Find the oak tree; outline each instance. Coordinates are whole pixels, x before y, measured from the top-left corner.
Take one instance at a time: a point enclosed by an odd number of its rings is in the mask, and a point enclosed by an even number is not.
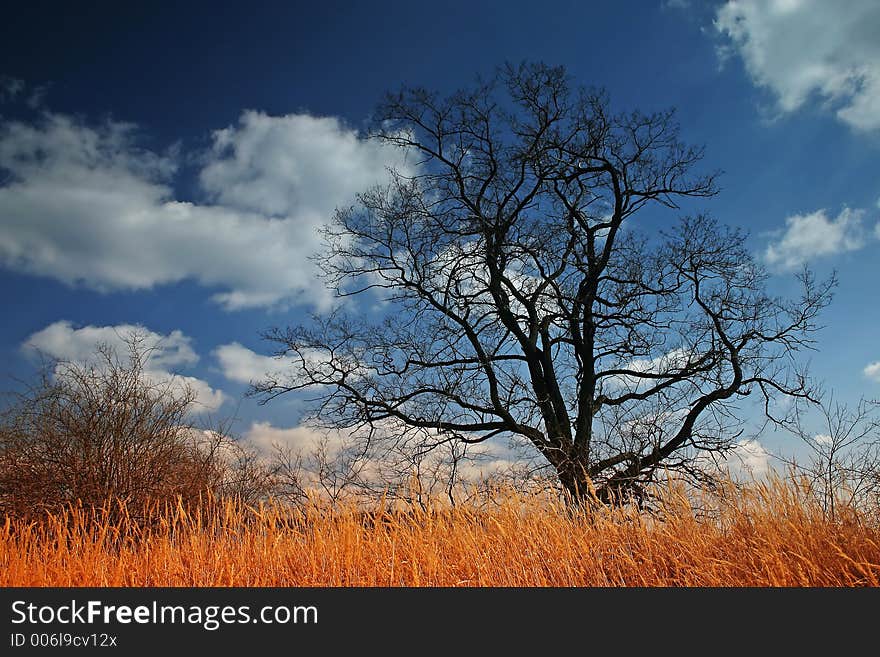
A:
[[[390,182],[364,191],[352,207],[339,208],[325,230],[326,251],[319,261],[328,282],[346,302],[300,326],[275,328],[264,335],[298,366],[257,383],[252,390],[264,403],[286,392],[311,390],[313,420],[363,435],[364,440],[405,442],[422,451],[452,442],[463,445],[507,438],[525,442],[550,467],[573,501],[638,496],[662,469],[703,476],[701,451],[724,452],[732,447],[740,420],[736,410],[741,397],[757,391],[769,414],[776,395],[810,396],[796,356],[810,341],[818,312],[827,304],[832,281],[820,283],[804,271],[802,295],[788,301],[767,293],[765,273],[745,245],[745,235],[702,214],[673,218],[684,200],[715,196],[717,174],[697,172],[704,150],[681,143],[673,111],[612,113],[606,94],[574,86],[563,68],[525,64],[500,68],[494,77],[447,96],[409,86],[387,96],[378,110],[371,138],[407,151],[410,170],[390,171]]]

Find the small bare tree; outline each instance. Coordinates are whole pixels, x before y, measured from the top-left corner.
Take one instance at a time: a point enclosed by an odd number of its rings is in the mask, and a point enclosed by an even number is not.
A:
[[[401,445],[363,439],[356,434],[331,438],[326,435],[310,446],[274,445],[273,469],[276,473],[277,489],[280,495],[294,501],[316,498],[335,506],[341,503],[361,502],[373,505],[379,498],[427,507],[428,501],[443,496],[454,505],[456,492],[460,493],[477,482],[463,475],[458,466],[465,461],[472,465],[475,456],[467,454],[468,445],[448,444],[446,450],[429,450],[421,453],[403,449]]]
[[[135,513],[149,500],[180,498],[189,503],[208,495],[235,495],[250,499],[266,494],[271,475],[244,446],[235,443],[225,431],[196,428],[190,416],[196,398],[193,389],[174,380],[155,381],[144,369],[152,348],[144,344],[144,337],[135,334],[127,337],[127,353],[121,355],[108,345],[98,345],[91,363],[56,362],[43,372],[37,384],[18,396],[17,401],[4,413],[0,425],[0,512],[23,514],[56,510],[71,502],[97,507],[109,500],[126,501]]]
[[[506,66],[493,78],[445,98],[417,87],[390,94],[378,110],[372,138],[409,152],[415,172],[391,171],[391,183],[365,191],[353,207],[339,209],[325,232],[327,251],[319,261],[331,286],[351,303],[305,325],[271,330],[265,336],[299,365],[286,375],[270,377],[253,387],[263,402],[294,391],[312,390],[315,422],[404,445],[416,453],[451,443],[470,444],[502,438],[529,445],[575,502],[593,493],[602,501],[640,494],[661,468],[701,475],[694,457],[700,452],[729,450],[737,423],[737,401],[755,390],[769,403],[777,395],[810,396],[805,377],[797,368],[796,352],[809,345],[817,314],[827,304],[832,281],[819,284],[805,271],[802,297],[788,302],[765,292],[765,275],[746,247],[743,235],[702,215],[671,222],[659,211],[678,208],[679,201],[715,195],[715,176],[693,173],[703,151],[681,144],[672,112],[613,114],[603,93],[573,88],[563,69],[539,65]],[[373,291],[385,300],[372,320],[356,302]]]
[[[837,401],[832,395],[818,397],[816,403],[808,405],[797,404],[783,427],[802,441],[811,451],[811,461],[806,464],[791,461],[796,471],[806,476],[825,513],[834,520],[839,505],[876,513],[880,512],[880,417],[880,402],[862,398],[854,407]]]

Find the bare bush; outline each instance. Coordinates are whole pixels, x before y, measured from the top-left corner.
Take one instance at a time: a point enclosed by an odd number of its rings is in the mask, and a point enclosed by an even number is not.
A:
[[[269,493],[273,473],[260,463],[255,454],[231,438],[225,426],[211,429],[193,424],[195,392],[180,379],[154,380],[144,369],[152,349],[135,333],[126,339],[128,353],[120,354],[108,345],[98,345],[90,363],[54,362],[0,417],[0,514],[25,515],[54,510],[72,503],[96,508],[111,500],[124,501],[133,510],[153,501],[171,499],[191,503],[206,497],[240,496],[247,501]]]
[[[522,447],[512,443],[504,453],[493,452],[484,446],[448,443],[425,450],[420,443],[391,442],[378,438],[365,440],[361,433],[324,433],[313,443],[294,446],[275,443],[271,460],[275,495],[299,504],[318,499],[332,508],[346,508],[350,505],[372,507],[379,501],[424,509],[437,501],[454,506],[491,504],[500,492],[526,495],[538,492],[561,492],[546,466],[528,459],[522,452]]]
[[[808,407],[801,404],[795,406],[790,418],[782,426],[801,440],[810,449],[811,455],[807,464],[789,463],[808,483],[810,492],[815,496],[824,512],[832,519],[836,517],[838,507],[856,508],[863,513],[880,515],[880,403],[875,400],[862,399],[854,406],[840,402],[832,395],[826,395]]]

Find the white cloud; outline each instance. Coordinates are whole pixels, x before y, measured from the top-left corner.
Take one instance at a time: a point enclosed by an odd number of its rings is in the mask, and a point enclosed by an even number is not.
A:
[[[226,398],[223,392],[213,388],[203,380],[173,372],[177,368],[195,365],[200,359],[191,346],[191,339],[177,329],[164,336],[137,325],[123,324],[112,326],[88,326],[76,328],[68,321],[58,321],[31,335],[22,346],[25,351],[38,353],[55,360],[95,365],[95,350],[100,343],[112,348],[120,358],[126,358],[128,351],[127,340],[135,334],[139,337],[147,354],[143,364],[145,377],[149,380],[157,382],[169,382],[178,389],[188,386],[194,391],[199,408],[212,411],[220,407]]]
[[[242,437],[264,456],[271,456],[277,446],[304,457],[305,470],[300,473],[305,481],[313,484],[321,464],[312,458],[320,452],[330,465],[328,474],[332,477],[333,463],[338,467],[348,461],[350,467],[354,460],[360,462],[356,467],[356,478],[363,483],[378,484],[402,483],[401,476],[407,479],[413,475],[409,467],[399,468],[402,462],[409,462],[404,455],[409,451],[405,445],[399,445],[397,450],[388,445],[383,446],[375,441],[367,448],[361,439],[346,431],[332,430],[304,425],[287,428],[276,427],[267,422],[254,422]],[[495,476],[511,475],[514,468],[526,464],[511,447],[506,447],[496,441],[467,446],[467,457],[457,463],[454,474],[461,484],[477,484]],[[422,484],[436,486],[452,475],[450,453],[451,445],[445,444],[421,456]],[[457,455],[463,454],[459,445]]]
[[[741,482],[765,477],[774,471],[773,456],[757,439],[742,439],[733,444],[724,457],[714,452],[699,452],[694,462],[709,473],[729,476],[732,480]]]
[[[745,439],[737,442],[727,457],[725,464],[726,468],[735,479],[747,476],[758,478],[767,474],[771,471],[771,455],[758,440]]]
[[[875,0],[848,0],[842,3],[823,0],[729,0],[716,12],[715,29],[729,40],[730,45],[723,48],[724,53],[734,50],[742,57],[747,71],[756,85],[769,89],[775,96],[779,112],[788,113],[797,110],[815,95],[835,110],[837,117],[855,129],[869,131],[880,129],[880,31],[880,4]]]
[[[844,208],[835,219],[829,219],[825,210],[818,210],[812,213],[803,215],[794,215],[786,218],[786,229],[780,240],[766,247],[765,258],[768,264],[784,269],[796,268],[814,257],[829,256],[862,248],[865,243],[865,235],[862,225],[863,211]]]
[[[648,374],[660,374],[673,372],[686,366],[689,362],[689,352],[681,348],[677,348],[651,359],[644,358],[640,359],[634,359],[624,364],[623,368],[639,373]],[[657,383],[656,379],[649,379],[627,374],[618,374],[610,376],[605,379],[605,385],[611,388],[624,388],[634,390],[643,385]]]
[[[253,422],[250,427],[244,434],[245,439],[266,454],[270,454],[276,445],[306,452],[316,449],[326,439],[330,453],[342,448],[351,437],[342,432],[319,429],[303,425],[289,428],[278,428],[267,422]]]
[[[218,361],[225,377],[232,381],[248,384],[273,375],[282,376],[295,368],[299,364],[299,360],[291,357],[283,357],[279,358],[258,354],[236,342],[228,344],[222,345],[215,350],[214,354]]]
[[[87,326],[75,329],[70,321],[58,321],[31,335],[24,344],[25,349],[38,351],[52,358],[80,362],[85,362],[93,357],[96,345],[104,343],[123,355],[127,350],[126,341],[133,333],[143,337],[144,346],[152,349],[147,360],[149,365],[163,369],[178,366],[194,365],[200,359],[191,346],[191,339],[178,330],[174,330],[170,334],[163,336],[138,325],[124,324],[112,326]]]
[[[0,188],[0,266],[98,290],[138,290],[189,279],[213,289],[213,299],[229,310],[304,302],[324,307],[331,303],[330,294],[316,277],[315,264],[308,259],[321,247],[316,228],[331,218],[334,207],[353,202],[356,193],[386,178],[386,166],[405,167],[402,152],[365,140],[333,118],[293,115],[273,117],[257,112],[244,112],[238,124],[216,132],[199,178],[210,205],[175,200],[171,187],[178,157],[137,148],[135,127],[114,121],[90,127],[63,115],[45,114],[38,125],[11,122],[0,126],[0,166],[9,181]]]
[[[813,437],[815,443],[821,446],[830,446],[834,442],[832,436],[823,434],[818,434]]]
[[[725,474],[735,481],[758,479],[767,475],[773,470],[772,456],[761,443],[753,439],[743,439],[736,442],[727,453],[725,458],[719,459],[717,455],[708,453],[701,453],[696,460],[708,471]]]
[[[880,382],[880,361],[869,363],[864,369],[863,372],[865,376],[875,381]]]
[[[196,411],[216,411],[226,401],[227,397],[221,390],[213,388],[205,381],[196,377],[174,374],[160,370],[148,370],[144,374],[153,381],[168,382],[180,391],[186,388],[193,391],[195,397]]]
[[[313,382],[323,377],[327,382],[335,380],[341,371],[346,371],[349,377],[364,377],[369,375],[370,370],[352,358],[343,354],[335,354],[331,356],[325,351],[314,349],[303,349],[297,354],[278,356],[270,356],[259,354],[235,342],[216,347],[214,354],[226,378],[232,381],[248,384],[267,379],[282,381],[310,381],[312,386],[325,384]]]
[[[402,151],[392,150],[374,141],[365,141],[333,117],[315,117],[303,114],[274,117],[248,110],[242,115],[239,125],[215,131],[211,158],[200,177],[205,190],[222,205],[235,209],[282,217],[296,216],[316,227],[328,218],[340,203],[353,200],[357,193],[385,178],[385,168],[391,165],[403,167]]]

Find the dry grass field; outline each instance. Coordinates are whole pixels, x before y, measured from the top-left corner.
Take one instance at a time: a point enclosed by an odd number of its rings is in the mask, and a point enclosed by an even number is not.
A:
[[[0,529],[0,586],[441,586],[701,586],[722,587],[789,586],[834,587],[877,586],[880,581],[880,528],[875,518],[848,508],[837,509],[833,519],[795,485],[778,482],[728,490],[720,497],[707,497],[699,503],[672,488],[663,494],[658,513],[647,515],[624,509],[591,514],[572,513],[552,501],[509,495],[491,507],[448,508],[440,505],[424,510],[389,510],[379,513],[314,507],[295,513],[278,506],[250,507],[229,503],[190,510],[169,505],[152,509],[149,523],[135,521],[119,504],[109,513],[72,509],[39,522],[7,519]]]

